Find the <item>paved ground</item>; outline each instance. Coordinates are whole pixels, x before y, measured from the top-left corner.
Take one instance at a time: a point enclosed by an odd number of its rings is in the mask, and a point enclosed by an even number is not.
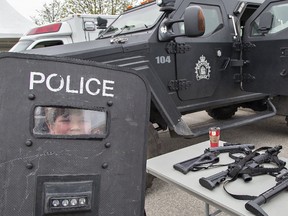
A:
[[[147,190],[146,194],[145,205],[147,216],[204,216],[204,202],[198,200],[184,191],[182,191],[174,186],[157,179],[155,179],[151,188]],[[269,146],[282,145],[283,149],[279,156],[288,157],[288,128],[286,124],[284,116],[275,116],[275,117],[252,124],[244,126],[234,129],[230,129],[221,131],[221,140],[228,142],[239,143],[248,143],[255,144],[257,148],[261,146]],[[159,134],[162,145],[166,146],[167,151],[171,151],[191,145],[207,140],[208,140],[208,133],[207,135],[191,139],[175,138],[170,138],[168,132],[160,132]],[[192,124],[205,121],[212,121],[206,112],[201,112],[185,116],[186,121],[190,122]],[[239,115],[247,115],[246,111],[241,111],[236,113]],[[228,214],[222,213],[218,216],[228,216]]]

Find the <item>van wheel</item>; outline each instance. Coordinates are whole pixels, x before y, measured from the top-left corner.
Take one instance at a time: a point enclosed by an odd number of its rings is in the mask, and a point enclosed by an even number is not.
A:
[[[223,107],[212,109],[206,110],[209,116],[216,120],[226,120],[232,118],[232,116],[234,116],[238,108],[237,106],[226,106],[228,107]]]
[[[152,123],[149,123],[148,128],[148,132],[147,149],[147,159],[155,157],[159,155],[160,155],[161,151],[161,142],[160,142],[158,133],[155,129]],[[153,175],[149,174],[147,174],[146,177],[146,188],[150,188],[152,186],[152,182],[155,177]]]

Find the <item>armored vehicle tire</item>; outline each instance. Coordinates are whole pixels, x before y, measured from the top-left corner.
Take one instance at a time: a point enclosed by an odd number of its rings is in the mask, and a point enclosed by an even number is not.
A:
[[[161,144],[159,138],[159,136],[152,123],[149,123],[148,128],[148,132],[147,149],[147,159],[155,157],[161,154]],[[148,188],[152,186],[152,182],[155,177],[153,175],[149,174],[147,174],[146,177],[146,188]]]
[[[228,107],[223,107],[212,109],[206,110],[206,111],[210,117],[211,116],[213,119],[218,120],[224,120],[229,119],[234,115],[235,115],[236,112],[238,108],[237,106],[226,106]]]

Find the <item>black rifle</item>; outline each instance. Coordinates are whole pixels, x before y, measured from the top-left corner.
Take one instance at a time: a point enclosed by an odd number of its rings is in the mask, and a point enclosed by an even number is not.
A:
[[[247,154],[251,153],[252,149],[254,149],[254,145],[252,144],[238,144],[224,143],[223,146],[212,148],[205,149],[203,154],[199,156],[173,165],[174,169],[178,170],[184,174],[186,174],[190,171],[196,171],[203,168],[202,165],[207,164],[213,164],[219,162],[219,157],[216,157],[221,153],[231,153],[229,154],[242,153]]]
[[[275,147],[263,147],[256,150],[242,159],[228,166],[227,170],[220,172],[209,177],[203,177],[199,179],[199,183],[204,187],[210,190],[212,190],[218,185],[222,182],[228,177],[230,177],[230,181],[233,181],[239,177],[240,177],[246,182],[251,180],[253,175],[254,176],[270,173],[270,174],[278,172],[287,164],[283,161],[279,160],[277,156],[282,148],[282,146],[277,146]],[[264,168],[260,165],[264,163],[274,163],[279,167],[275,168]],[[265,153],[260,154],[259,151],[261,151],[266,149]]]
[[[284,170],[282,170],[280,174],[276,177],[277,184],[273,187],[263,193],[253,200],[251,200],[245,204],[245,208],[249,211],[257,216],[268,216],[268,214],[259,206],[265,203],[271,199],[279,193],[283,191],[288,189],[288,170],[286,169]]]

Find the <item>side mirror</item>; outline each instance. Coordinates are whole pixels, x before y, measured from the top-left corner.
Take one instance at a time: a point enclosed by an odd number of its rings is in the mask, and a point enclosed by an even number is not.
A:
[[[271,31],[274,16],[273,15],[271,12],[266,12],[262,14],[260,18],[259,26],[258,30],[263,34],[269,33],[268,32],[270,29]]]
[[[184,16],[184,21],[183,19],[179,20],[174,20],[169,17],[163,21],[160,25],[158,35],[159,40],[162,41],[169,41],[177,37],[182,36],[195,37],[202,36],[205,32],[205,20],[203,12],[201,7],[197,6],[190,6],[185,9]],[[185,32],[184,34],[174,34],[172,26],[176,23],[181,23],[179,22],[184,22]]]
[[[200,6],[190,6],[185,9],[184,17],[185,35],[189,37],[197,37],[202,36],[205,32],[205,20],[203,12]]]
[[[106,29],[107,28],[107,24],[108,20],[101,17],[97,17],[97,29]]]

